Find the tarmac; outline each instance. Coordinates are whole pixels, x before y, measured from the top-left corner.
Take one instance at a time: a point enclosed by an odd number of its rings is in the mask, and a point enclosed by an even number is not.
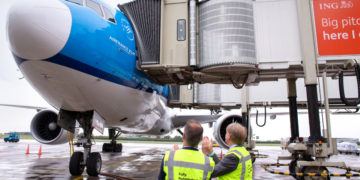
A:
[[[0,142],[0,179],[67,179],[71,180],[90,179],[114,179],[111,177],[101,175],[98,177],[88,177],[85,171],[82,176],[71,176],[69,172],[68,167],[70,156],[70,149],[68,144],[56,145],[43,145],[33,140],[21,140],[17,143],[10,143]],[[149,142],[149,143],[142,142],[140,143],[123,143],[123,153],[101,153],[102,159],[102,173],[109,174],[139,180],[152,180],[157,179],[161,162],[163,157],[164,152],[171,149],[172,144],[161,144]],[[261,164],[276,163],[278,156],[285,156],[290,155],[288,151],[282,149],[278,146],[259,146],[255,148],[260,151],[258,152],[269,156],[266,158],[258,158],[254,164],[254,172],[253,179],[257,180],[268,179],[273,179],[290,180],[295,178],[290,176],[271,174],[263,169]],[[352,155],[337,155],[327,159],[334,162],[341,161],[346,162],[346,165],[356,169],[360,169],[360,156]],[[103,142],[97,142],[92,149],[93,152],[101,152]],[[332,168],[329,169],[331,173],[344,173],[344,170]],[[274,170],[279,171],[288,172],[288,167],[275,167]],[[215,152],[220,156],[221,150],[224,155],[226,151],[219,148],[215,148]],[[344,177],[333,177],[330,179],[347,179]],[[75,151],[80,151],[83,149],[75,147]],[[26,154],[27,147],[29,144],[29,154]],[[350,179],[360,179],[360,177],[353,177]],[[289,161],[281,161],[281,163],[289,163]],[[41,155],[39,155],[40,144],[41,146]]]

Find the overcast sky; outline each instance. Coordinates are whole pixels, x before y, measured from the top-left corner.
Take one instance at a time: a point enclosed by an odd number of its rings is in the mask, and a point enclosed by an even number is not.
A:
[[[0,0],[0,55],[1,59],[0,72],[0,104],[11,104],[35,106],[50,107],[41,97],[29,84],[23,77],[14,60],[9,49],[6,37],[6,18],[8,9],[12,3],[19,1],[20,0]],[[7,107],[0,107],[0,133],[15,131],[30,131],[30,124],[32,117],[36,114],[36,110],[31,110]],[[255,124],[255,119],[250,119],[253,126],[254,133],[262,139],[264,140],[273,139],[277,139],[290,136],[290,131],[289,116],[279,116],[274,120],[269,120],[266,126],[262,128],[257,127]],[[360,131],[358,130],[360,127],[360,116],[354,116],[350,115],[342,116],[338,115],[336,116],[331,116],[332,124],[332,133],[334,137],[360,138]],[[307,115],[300,115],[299,118],[300,132],[300,136],[309,136],[309,132],[308,119]],[[213,130],[204,125],[206,135],[211,135]],[[182,111],[181,113],[190,113],[194,114],[201,113],[197,111],[189,112]],[[108,0],[112,5],[116,5],[117,0]],[[287,111],[287,107],[283,109],[276,109],[276,111]]]

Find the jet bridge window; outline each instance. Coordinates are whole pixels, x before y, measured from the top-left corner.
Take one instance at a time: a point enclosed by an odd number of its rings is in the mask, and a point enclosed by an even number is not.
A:
[[[116,23],[115,20],[114,14],[107,8],[103,6],[104,13],[105,15],[105,19],[111,22]]]
[[[66,0],[66,1],[74,3],[82,6],[83,4],[83,0]]]
[[[97,3],[91,0],[86,0],[86,6],[92,9],[93,10],[102,17],[103,17],[102,10],[101,11],[101,6]]]

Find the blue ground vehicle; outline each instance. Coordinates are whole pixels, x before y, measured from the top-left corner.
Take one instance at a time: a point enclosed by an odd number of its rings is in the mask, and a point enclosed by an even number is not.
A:
[[[18,135],[16,134],[18,133],[10,133],[10,135],[9,136],[4,138],[4,141],[7,142],[19,142],[20,139]]]

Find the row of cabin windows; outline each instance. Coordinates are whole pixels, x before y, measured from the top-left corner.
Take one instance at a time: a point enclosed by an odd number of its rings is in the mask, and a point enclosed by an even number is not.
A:
[[[116,24],[114,15],[111,10],[110,10],[106,7],[102,6],[98,3],[92,0],[65,0],[69,2],[70,2],[83,6],[85,3],[87,7],[88,7],[95,11],[96,13],[102,17],[103,17],[107,20]]]

